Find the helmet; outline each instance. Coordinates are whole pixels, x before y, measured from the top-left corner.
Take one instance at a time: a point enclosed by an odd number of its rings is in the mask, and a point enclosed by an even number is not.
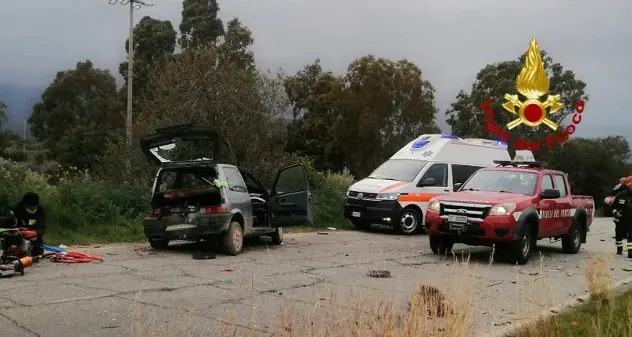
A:
[[[625,179],[624,184],[628,189],[632,189],[632,176],[629,176]]]
[[[623,177],[619,179],[619,184],[623,184],[627,178],[628,177]]]

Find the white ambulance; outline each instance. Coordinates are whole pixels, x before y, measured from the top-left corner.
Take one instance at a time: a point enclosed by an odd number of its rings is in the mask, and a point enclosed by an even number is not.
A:
[[[429,134],[420,136],[402,148],[366,178],[352,185],[348,190],[343,215],[350,220],[356,228],[365,229],[375,223],[393,226],[401,233],[408,234],[423,231],[424,217],[428,202],[434,196],[451,192],[455,190],[480,168],[494,166],[494,160],[511,160],[506,144],[500,141],[481,139],[462,139],[456,136],[436,134]],[[533,154],[529,151],[517,151],[515,158],[524,161],[534,161]]]

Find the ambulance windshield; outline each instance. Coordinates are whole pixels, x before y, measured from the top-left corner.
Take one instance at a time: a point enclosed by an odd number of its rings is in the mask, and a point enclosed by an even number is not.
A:
[[[426,165],[427,161],[404,159],[389,159],[381,165],[372,173],[367,177],[373,179],[379,179],[399,181],[412,181],[423,168]]]

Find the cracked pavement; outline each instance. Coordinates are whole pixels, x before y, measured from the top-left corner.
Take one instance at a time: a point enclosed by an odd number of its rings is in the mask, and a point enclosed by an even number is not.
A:
[[[455,246],[455,257],[438,257],[431,254],[426,235],[400,236],[378,229],[370,232],[330,231],[325,235],[315,233],[287,234],[283,246],[267,246],[265,240],[247,244],[244,253],[236,257],[218,254],[216,259],[193,260],[191,245],[173,247],[163,252],[152,251],[146,244],[106,245],[87,248],[70,248],[103,257],[106,262],[68,265],[43,261],[26,270],[26,274],[0,280],[0,325],[3,336],[19,337],[24,336],[220,336],[226,332],[242,335],[250,328],[256,336],[271,335],[291,313],[294,323],[324,303],[347,310],[355,303],[376,303],[381,300],[391,300],[404,309],[415,285],[420,283],[438,287],[450,298],[455,295],[455,286],[467,294],[474,329],[479,334],[508,328],[545,307],[566,303],[588,292],[584,272],[586,261],[603,253],[611,253],[613,281],[620,281],[632,276],[632,260],[614,256],[613,227],[611,219],[601,218],[595,220],[586,245],[575,256],[561,253],[561,242],[539,241],[541,259],[535,258],[527,265],[518,267],[500,262],[489,263],[491,248]],[[391,271],[392,277],[387,279],[369,278],[367,272],[375,269]],[[470,257],[466,267],[460,259]]]

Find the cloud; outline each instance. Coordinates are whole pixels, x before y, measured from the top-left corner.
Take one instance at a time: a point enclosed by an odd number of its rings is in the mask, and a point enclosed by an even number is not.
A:
[[[582,127],[598,126],[604,130],[607,125],[632,125],[627,119],[627,93],[632,92],[632,72],[627,63],[632,47],[622,41],[632,41],[632,25],[626,16],[632,9],[632,2],[624,0],[592,1],[559,0],[553,1],[535,0],[522,2],[502,0],[392,0],[388,1],[364,0],[232,0],[220,2],[222,17],[227,20],[236,15],[254,32],[256,61],[260,66],[274,68],[282,67],[289,73],[318,57],[325,66],[340,72],[355,58],[369,53],[392,58],[406,58],[418,64],[436,88],[441,121],[444,112],[459,90],[469,88],[478,70],[488,63],[513,59],[525,51],[532,36],[537,38],[541,48],[587,83],[590,100]],[[128,29],[128,13],[125,6],[110,6],[107,0],[22,0],[4,4],[0,16],[0,27],[4,33],[0,37],[0,81],[26,85],[45,86],[58,70],[74,67],[78,60],[91,59],[97,66],[110,68],[116,74],[118,64],[125,56],[123,48]],[[177,28],[181,9],[181,0],[154,0],[155,5],[135,12],[136,22],[144,15],[171,20]]]

